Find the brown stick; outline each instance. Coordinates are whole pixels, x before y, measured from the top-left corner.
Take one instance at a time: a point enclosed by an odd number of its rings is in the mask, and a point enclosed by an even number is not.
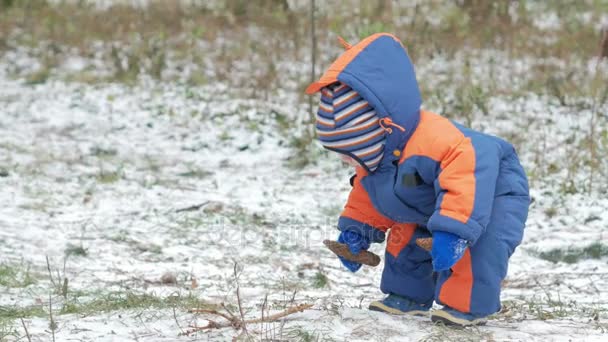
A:
[[[239,322],[238,318],[225,314],[216,310],[204,309],[192,309],[187,312],[192,313],[203,313],[215,315],[219,316],[225,319],[230,322]]]
[[[423,249],[427,251],[431,251],[432,247],[433,240],[430,236],[429,238],[420,238],[416,239],[416,244]]]
[[[229,327],[233,327],[237,329],[244,327],[247,324],[251,324],[276,321],[289,315],[309,309],[314,306],[311,304],[301,304],[280,312],[266,317],[246,320],[242,320],[236,319],[215,310],[199,309],[192,309],[188,311],[191,313],[206,313],[220,316],[227,320],[227,322],[218,323],[210,320],[206,326],[200,327],[194,327],[191,329],[180,335],[190,335],[196,332],[214,329],[219,329]]]
[[[28,330],[24,320],[23,318],[20,318],[22,325],[25,331],[28,342],[31,342],[31,338]]]
[[[345,244],[330,240],[324,240],[323,242],[327,248],[331,250],[335,254],[344,258],[347,260],[358,263],[374,267],[380,263],[380,257],[374,253],[364,250],[357,254],[356,255],[351,253],[349,247]]]
[[[351,253],[347,245],[335,241],[329,240],[324,240],[323,242],[327,248],[331,250],[335,254],[344,258],[347,260],[355,262],[374,267],[380,263],[380,257],[372,252],[366,251],[361,251],[359,254],[355,255]],[[432,238],[420,238],[416,240],[416,245],[429,252],[432,248]]]
[[[52,341],[55,342],[55,330],[57,329],[57,325],[53,318],[52,310],[52,300],[50,292],[49,295],[49,311],[50,321],[49,326],[51,330],[52,334]]]
[[[245,321],[245,323],[250,324],[254,323],[269,322],[276,321],[282,318],[292,314],[304,311],[313,307],[313,304],[302,304],[292,307],[286,310],[266,317],[248,320]]]
[[[243,331],[248,335],[245,318],[244,315],[240,293],[240,287],[238,269],[238,265],[236,262],[234,265],[234,277],[236,285],[236,294],[238,307],[240,315],[240,325],[236,328],[242,328]]]

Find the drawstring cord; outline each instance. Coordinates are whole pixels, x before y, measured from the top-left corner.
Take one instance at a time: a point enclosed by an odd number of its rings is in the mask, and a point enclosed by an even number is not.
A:
[[[391,118],[385,117],[386,118],[381,118],[379,121],[381,127],[390,134],[392,134],[392,128],[387,126],[392,126],[397,128],[403,132],[407,131],[403,127],[399,125],[394,123]]]

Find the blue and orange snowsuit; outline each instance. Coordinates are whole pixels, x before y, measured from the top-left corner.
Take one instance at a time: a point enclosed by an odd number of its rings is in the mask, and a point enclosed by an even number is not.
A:
[[[511,144],[499,138],[469,129],[431,112],[420,110],[421,99],[413,67],[404,47],[397,38],[389,34],[375,34],[350,47],[336,60],[319,80],[306,90],[312,94],[327,85],[339,81],[351,87],[373,106],[380,118],[388,118],[406,130],[393,129],[386,139],[384,156],[378,169],[371,173],[358,166],[349,198],[338,224],[341,230],[354,230],[370,237],[375,242],[382,242],[389,228],[381,290],[410,298],[418,303],[430,305],[435,301],[463,312],[478,315],[489,315],[500,310],[500,289],[507,272],[508,260],[522,239],[530,201],[526,175]],[[433,272],[430,253],[415,245],[416,238],[431,237],[434,231],[445,231],[455,234],[468,241],[470,245],[462,258],[449,271]]]

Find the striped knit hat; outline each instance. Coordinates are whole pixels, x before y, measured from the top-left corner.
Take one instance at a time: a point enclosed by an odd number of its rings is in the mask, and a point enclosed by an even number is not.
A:
[[[384,154],[385,131],[380,124],[379,119],[374,108],[354,90],[345,84],[337,82],[322,89],[320,104],[316,119],[316,129],[320,141],[325,148],[350,156],[371,172],[376,170]]]

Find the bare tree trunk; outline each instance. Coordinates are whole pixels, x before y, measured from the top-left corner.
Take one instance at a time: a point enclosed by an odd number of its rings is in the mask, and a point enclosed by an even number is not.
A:
[[[310,0],[310,6],[311,4],[310,13],[311,40],[311,83],[315,81],[316,75],[316,51],[317,43],[315,29],[315,0]],[[309,112],[311,116],[311,122],[314,122],[313,102],[313,98],[309,96]]]
[[[600,48],[599,58],[601,59],[604,58],[608,58],[608,27],[606,27],[602,30],[603,34],[603,37],[601,41]]]
[[[375,16],[383,21],[387,23],[392,22],[392,1],[390,0],[379,0],[376,6],[375,11]]]

